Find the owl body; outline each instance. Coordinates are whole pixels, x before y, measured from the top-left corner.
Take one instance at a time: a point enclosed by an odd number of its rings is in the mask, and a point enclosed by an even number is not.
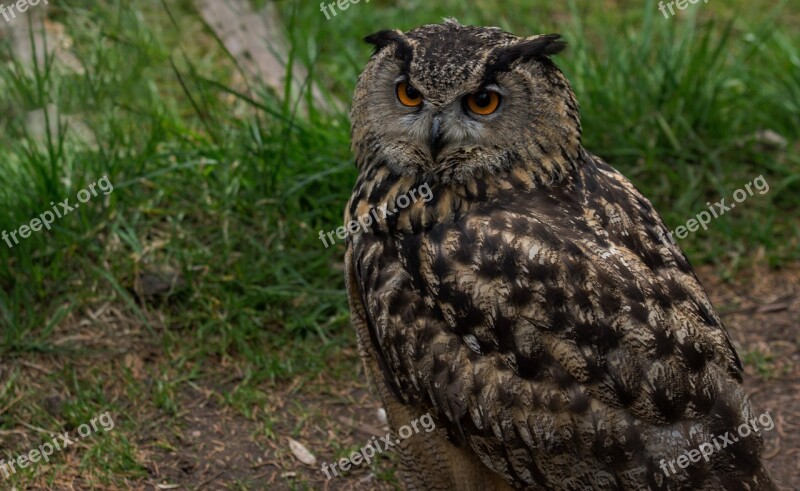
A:
[[[678,457],[755,418],[742,388],[742,367],[724,327],[686,259],[649,203],[620,173],[581,147],[578,105],[568,83],[549,58],[563,47],[557,36],[518,38],[497,29],[468,27],[449,21],[408,32],[384,31],[368,38],[377,50],[358,82],[351,118],[359,177],[345,215],[346,224],[427,184],[433,199],[419,200],[348,238],[346,269],[349,298],[362,359],[383,400],[393,430],[429,412],[438,425],[431,437],[400,440],[401,475],[407,489],[489,490],[526,489],[774,489],[760,462],[761,436],[753,435],[685,467],[671,465]]]

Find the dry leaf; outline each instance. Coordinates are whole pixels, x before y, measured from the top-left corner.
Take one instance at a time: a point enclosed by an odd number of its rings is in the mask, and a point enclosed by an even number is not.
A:
[[[305,446],[298,442],[290,438],[289,439],[289,445],[290,449],[297,459],[301,462],[307,465],[314,466],[317,462],[316,458]]]

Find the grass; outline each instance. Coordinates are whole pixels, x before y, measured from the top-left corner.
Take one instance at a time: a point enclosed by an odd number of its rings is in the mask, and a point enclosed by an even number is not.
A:
[[[69,2],[50,13],[70,37],[77,70],[68,70],[40,52],[33,67],[4,50],[0,78],[0,230],[13,230],[107,174],[115,191],[56,222],[52,231],[35,233],[11,249],[0,241],[0,355],[7,366],[43,359],[55,365],[34,382],[14,368],[0,369],[0,430],[12,431],[24,423],[43,428],[70,428],[109,408],[122,430],[87,440],[80,467],[92,481],[120,487],[145,475],[137,441],[125,436],[145,433],[144,422],[130,411],[139,403],[170,429],[181,415],[181,394],[195,386],[211,387],[220,395],[218,403],[259,424],[260,438],[274,439],[274,416],[259,410],[269,389],[292,379],[310,380],[324,372],[336,379],[352,378],[358,364],[337,355],[353,346],[342,279],[342,245],[324,249],[316,232],[337,227],[356,174],[349,151],[349,125],[346,114],[312,110],[306,115],[267,89],[244,87],[233,62],[186,2],[84,1]],[[305,64],[328,98],[346,101],[370,50],[359,39],[383,27],[409,28],[453,15],[464,23],[495,24],[519,34],[561,31],[572,47],[557,60],[572,82],[582,104],[585,146],[615,164],[653,201],[671,229],[763,173],[771,189],[681,242],[695,263],[712,262],[728,274],[757,261],[778,267],[798,260],[800,195],[800,29],[788,3],[710,2],[669,21],[660,16],[654,2],[555,2],[512,0],[500,7],[490,1],[386,2],[357,3],[328,22],[313,1],[279,3],[292,49],[292,62]],[[174,286],[155,293],[141,290],[143,278],[163,278]],[[158,353],[142,366],[125,355],[144,346]],[[784,138],[787,146],[771,146],[758,135],[768,129]],[[35,132],[27,121],[37,113],[53,131]],[[58,391],[59,411],[48,410],[48,396]],[[10,480],[20,486],[36,474],[32,470]],[[169,447],[169,439],[158,437],[155,445]],[[14,452],[31,447],[12,444]]]

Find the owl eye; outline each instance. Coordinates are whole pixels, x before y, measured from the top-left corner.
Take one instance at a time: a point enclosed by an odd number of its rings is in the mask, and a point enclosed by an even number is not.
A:
[[[483,116],[489,115],[495,112],[499,106],[501,98],[499,93],[485,89],[468,95],[465,99],[467,108],[473,113]]]
[[[396,90],[398,99],[404,106],[411,107],[417,107],[422,103],[423,99],[422,94],[415,88],[406,81],[402,81],[397,84]]]

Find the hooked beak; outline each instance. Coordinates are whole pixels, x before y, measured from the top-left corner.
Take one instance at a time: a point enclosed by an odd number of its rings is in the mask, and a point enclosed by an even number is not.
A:
[[[429,146],[432,157],[435,160],[446,142],[443,137],[444,131],[443,133],[442,126],[441,115],[435,115],[431,126],[429,138]]]

